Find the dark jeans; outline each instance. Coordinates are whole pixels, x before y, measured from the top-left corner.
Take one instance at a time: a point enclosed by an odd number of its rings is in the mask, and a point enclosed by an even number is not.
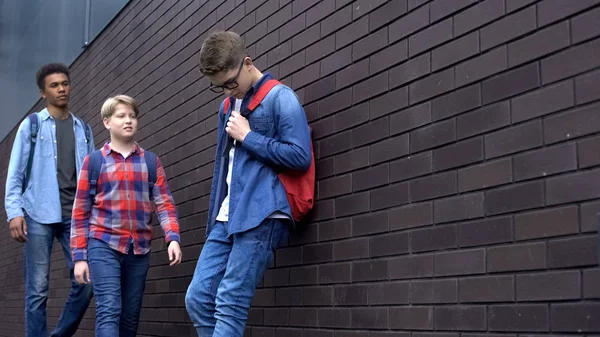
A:
[[[70,242],[70,236],[71,218],[64,218],[61,223],[51,224],[41,224],[25,216],[28,232],[27,237],[28,241],[24,244],[25,278],[25,307],[26,337],[34,337],[47,336],[46,309],[49,285],[50,263],[54,237],[58,240],[62,247],[66,262],[69,269],[72,286],[61,315],[55,329],[51,334],[52,337],[69,337],[74,335],[90,303],[93,294],[91,285],[79,285],[74,278],[74,264],[71,257]]]
[[[96,337],[136,337],[146,278],[150,262],[150,254],[140,255],[133,255],[133,246],[130,246],[128,254],[123,254],[111,248],[101,240],[90,239],[88,243],[88,262],[96,300]]]

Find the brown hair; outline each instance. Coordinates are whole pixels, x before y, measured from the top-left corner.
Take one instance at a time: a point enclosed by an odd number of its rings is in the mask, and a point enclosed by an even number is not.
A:
[[[101,110],[101,114],[102,118],[110,118],[114,113],[117,105],[122,104],[129,106],[133,109],[136,117],[139,115],[139,108],[135,99],[129,96],[125,95],[119,95],[114,97],[108,98],[103,104]]]
[[[237,33],[229,31],[218,31],[210,34],[203,44],[200,53],[200,72],[205,75],[213,75],[223,71],[227,71],[236,67],[247,54],[243,40]]]

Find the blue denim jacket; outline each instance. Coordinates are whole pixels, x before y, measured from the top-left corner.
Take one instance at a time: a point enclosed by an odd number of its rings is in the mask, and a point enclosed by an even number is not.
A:
[[[19,216],[23,216],[24,212],[36,222],[46,224],[62,222],[62,216],[57,173],[57,159],[56,128],[54,119],[45,108],[38,113],[39,128],[31,170],[31,175],[28,180],[25,192],[22,192],[22,185],[29,155],[31,142],[30,121],[26,117],[20,124],[13,144],[7,176],[5,195],[5,205],[8,221]],[[90,141],[86,144],[85,125],[79,118],[72,115],[74,123],[74,132],[76,143],[76,169],[78,173],[85,157],[94,150],[93,135],[90,134]]]
[[[236,146],[233,167],[228,230],[229,235],[246,231],[259,225],[263,220],[276,211],[283,212],[291,218],[291,210],[284,188],[277,175],[281,170],[297,170],[306,171],[311,163],[310,132],[304,110],[295,93],[287,86],[280,84],[271,89],[262,102],[248,117],[251,130],[242,143]],[[226,180],[228,160],[224,151],[229,137],[224,127],[231,114],[223,115],[223,102],[219,110],[218,138],[208,215],[207,236],[214,225],[222,202],[227,192]],[[266,73],[248,92],[242,102],[241,111],[244,115],[251,97],[261,85],[271,78],[271,74]]]

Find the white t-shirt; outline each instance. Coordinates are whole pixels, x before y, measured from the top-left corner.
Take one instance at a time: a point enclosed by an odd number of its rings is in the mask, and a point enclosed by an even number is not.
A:
[[[235,139],[229,152],[228,171],[226,179],[227,189],[227,194],[220,207],[216,220],[222,222],[227,222],[229,219],[229,202],[230,188],[232,179],[232,175],[234,158],[236,143]],[[289,217],[284,214],[280,212],[276,212],[269,216],[269,218],[281,218],[288,219]],[[231,111],[240,111],[242,100],[236,98],[234,109]]]

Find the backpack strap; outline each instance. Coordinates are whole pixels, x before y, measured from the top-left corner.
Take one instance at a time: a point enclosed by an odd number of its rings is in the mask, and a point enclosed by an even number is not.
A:
[[[102,158],[103,154],[102,154],[101,150],[96,150],[89,154],[88,170],[89,190],[90,197],[93,201],[97,193],[97,185],[102,163]]]
[[[27,116],[30,122],[30,150],[25,173],[22,186],[22,192],[26,191],[27,184],[30,177],[33,159],[37,140],[37,136],[39,128],[39,119],[37,113],[33,113]]]
[[[252,111],[258,107],[272,88],[279,84],[280,84],[280,82],[274,79],[270,79],[261,86],[258,90],[252,97],[249,104],[248,105],[248,110]]]
[[[223,115],[227,115],[231,106],[232,106],[232,102],[234,98],[232,97],[227,97],[224,101]]]
[[[155,154],[149,151],[144,150],[144,159],[147,166],[148,175],[149,197],[151,201],[152,199],[153,189],[155,184],[157,180],[157,159]]]
[[[271,89],[277,85],[281,84],[278,80],[270,79],[261,86],[258,90],[252,97],[248,105],[247,110],[251,111],[255,110],[262,102]],[[227,97],[224,101],[224,105],[223,114],[227,115],[232,104],[233,97]]]

